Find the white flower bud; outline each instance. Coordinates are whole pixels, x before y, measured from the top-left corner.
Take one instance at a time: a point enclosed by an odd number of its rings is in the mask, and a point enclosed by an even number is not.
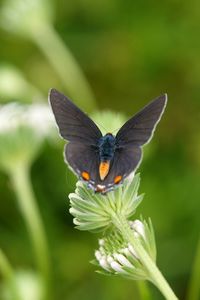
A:
[[[138,259],[139,258],[136,252],[132,246],[133,245],[128,244],[128,248],[129,250],[132,254],[134,256]]]
[[[98,250],[95,251],[95,256],[98,261],[102,258],[101,252]]]
[[[101,259],[99,261],[100,266],[104,269],[108,271],[110,271],[111,270],[109,265],[107,261],[105,256],[103,257],[101,257]]]
[[[15,103],[11,103],[1,106],[0,107],[0,167],[7,172],[12,171],[19,163],[28,164],[30,165],[37,155],[40,148],[43,140],[48,132],[50,137],[52,133],[54,125],[52,115],[50,114],[49,107],[42,105],[22,105]]]
[[[146,269],[138,255],[135,249],[134,244],[130,244],[127,240],[123,240],[119,232],[115,232],[100,240],[99,241],[99,250],[95,252],[95,255],[100,267],[109,272],[117,274],[127,278],[132,278],[137,280],[145,279],[143,280],[149,279],[149,275]],[[135,233],[139,238],[135,239],[137,243],[139,243],[143,246],[147,246],[149,253],[154,260],[156,256],[155,247],[152,227],[149,221],[150,226],[144,221],[142,222],[138,220],[129,223],[132,232],[135,237]],[[152,245],[148,242],[152,240]],[[150,250],[148,247],[151,247]]]
[[[113,257],[109,255],[107,256],[107,260],[109,264],[114,261]]]
[[[138,236],[142,236],[145,240],[146,239],[145,235],[145,231],[143,223],[139,220],[134,220],[136,221],[130,222],[131,229],[132,228],[135,232],[135,236],[140,237]]]
[[[127,256],[132,255],[129,250],[128,248],[124,248],[120,251]]]
[[[124,255],[116,253],[113,254],[113,255],[116,260],[118,260],[118,261],[120,264],[125,266],[128,267],[132,268],[132,265]]]
[[[102,246],[105,244],[105,240],[103,239],[99,239],[99,245]]]
[[[115,261],[112,261],[110,264],[111,268],[115,271],[121,273],[125,273],[127,272],[123,270],[121,265]]]
[[[99,249],[101,253],[105,253],[105,250],[102,245],[101,247],[100,245]]]

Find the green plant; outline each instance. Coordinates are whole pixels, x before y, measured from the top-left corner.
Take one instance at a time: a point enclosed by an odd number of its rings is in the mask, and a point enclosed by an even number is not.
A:
[[[74,217],[74,223],[79,230],[99,231],[103,231],[103,237],[99,241],[99,249],[95,251],[95,260],[92,262],[101,268],[97,271],[105,274],[118,275],[135,280],[148,280],[154,284],[168,300],[175,300],[177,298],[158,268],[156,264],[156,248],[153,227],[151,221],[140,220],[130,221],[129,219],[134,213],[137,207],[143,199],[143,195],[138,195],[138,191],[140,180],[139,173],[131,179],[128,179],[120,186],[116,190],[109,192],[105,195],[97,194],[87,188],[82,182],[78,182],[75,192],[69,195],[71,205],[70,212]]]

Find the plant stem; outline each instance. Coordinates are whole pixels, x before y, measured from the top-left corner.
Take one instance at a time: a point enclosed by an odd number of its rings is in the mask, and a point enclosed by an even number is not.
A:
[[[74,98],[77,103],[83,107],[81,108],[87,109],[88,112],[94,108],[95,108],[95,98],[90,87],[86,78],[82,71],[71,52],[63,42],[54,29],[50,24],[46,24],[41,27],[39,31],[32,33],[32,37],[34,41],[38,46],[47,58],[59,76],[62,81],[63,85],[66,89],[70,96]]]
[[[199,240],[195,256],[192,273],[189,284],[188,291],[186,299],[191,300],[198,300],[200,296],[200,238]]]
[[[26,164],[21,164],[13,168],[11,172],[11,176],[14,188],[17,196],[18,202],[19,207],[26,224],[35,253],[37,266],[39,270],[44,281],[44,284],[46,288],[46,294],[49,289],[50,277],[50,263],[47,243],[42,221],[40,215],[33,192],[29,175],[29,169]],[[45,298],[49,299],[47,296],[47,294]]]
[[[17,300],[21,300],[21,298],[19,290],[17,286],[14,274],[14,272],[10,264],[2,250],[0,248],[0,270],[5,280],[8,282],[13,299]]]
[[[138,256],[140,260],[146,268],[148,272],[152,282],[154,283],[164,296],[167,300],[176,300],[178,299],[172,290],[160,271],[154,262],[142,246],[138,239],[134,237],[133,233],[131,229],[127,220],[121,215],[119,215],[113,214],[113,223],[120,231],[124,238],[128,242],[132,245]]]

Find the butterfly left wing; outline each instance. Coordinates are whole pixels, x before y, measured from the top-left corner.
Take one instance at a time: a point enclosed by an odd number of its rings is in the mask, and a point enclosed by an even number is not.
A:
[[[49,99],[59,130],[61,136],[66,140],[70,142],[80,142],[84,144],[92,145],[97,144],[98,141],[102,136],[101,132],[94,122],[82,111],[69,99],[61,93],[55,89],[51,89],[49,95]]]
[[[63,138],[69,142],[65,147],[65,155],[66,161],[77,175],[81,178],[86,181],[92,181],[92,182],[98,178],[98,169],[99,157],[97,152],[98,142],[102,136],[101,132],[93,121],[82,111],[69,99],[65,96],[55,89],[50,89],[49,99],[59,130],[60,134]]]
[[[164,111],[167,101],[167,95],[165,94],[151,102],[140,111],[134,116],[125,123],[118,132],[116,136],[116,140],[118,145],[123,147],[124,146],[141,146],[149,142],[152,136],[156,126],[160,119]]]
[[[100,181],[98,170],[100,161],[99,159],[99,155],[95,148],[93,146],[89,146],[81,143],[71,142],[66,145],[65,146],[64,154],[66,159],[66,161],[79,178],[86,182],[91,184],[93,186]]]

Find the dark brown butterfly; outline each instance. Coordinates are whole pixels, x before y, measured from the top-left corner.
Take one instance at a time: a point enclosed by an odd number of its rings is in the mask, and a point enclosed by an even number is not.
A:
[[[104,193],[112,189],[119,184],[131,173],[137,169],[142,157],[142,151],[141,147],[151,139],[156,126],[161,117],[167,102],[167,95],[165,94],[157,98],[146,106],[123,125],[115,136],[109,133],[103,136],[101,132],[94,122],[72,102],[65,96],[55,89],[51,89],[49,97],[51,106],[58,126],[61,137],[68,141],[64,151],[66,161],[79,178],[85,182],[95,191]]]

